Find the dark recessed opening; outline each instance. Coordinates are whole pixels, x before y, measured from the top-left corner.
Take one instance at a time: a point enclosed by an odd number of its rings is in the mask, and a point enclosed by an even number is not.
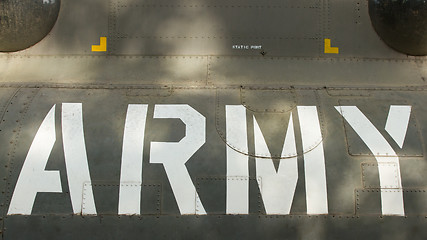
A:
[[[11,52],[25,49],[35,44],[44,38],[52,29],[58,17],[60,6],[60,0],[0,0],[0,52]]]
[[[378,34],[385,43],[397,51],[411,55],[427,55],[427,0],[369,0],[369,12],[372,24]]]

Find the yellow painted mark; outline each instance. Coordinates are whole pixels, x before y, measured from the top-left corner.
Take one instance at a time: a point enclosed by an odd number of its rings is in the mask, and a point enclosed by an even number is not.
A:
[[[331,47],[331,39],[324,39],[324,52],[330,54],[338,54],[339,52],[339,48],[337,47]]]
[[[107,38],[105,37],[100,37],[100,44],[98,45],[92,45],[92,52],[103,52],[107,51]]]

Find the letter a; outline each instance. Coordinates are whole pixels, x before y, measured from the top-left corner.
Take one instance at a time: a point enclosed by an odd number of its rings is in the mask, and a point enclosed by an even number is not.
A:
[[[34,139],[31,145],[15,187],[8,212],[8,215],[20,214],[25,215],[30,215],[32,211],[37,192],[46,192],[61,193],[62,190],[59,171],[46,171],[45,168],[56,139],[55,126],[55,104],[46,116],[38,130]]]

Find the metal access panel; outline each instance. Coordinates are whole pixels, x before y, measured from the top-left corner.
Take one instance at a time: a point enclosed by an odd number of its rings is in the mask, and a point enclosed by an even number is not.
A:
[[[417,118],[415,112],[411,111],[403,145],[401,148],[385,129],[386,124],[390,108],[392,105],[399,106],[411,106],[411,103],[404,99],[399,99],[398,97],[388,98],[386,94],[378,93],[374,96],[357,99],[341,99],[339,102],[341,106],[357,106],[365,116],[376,128],[391,146],[398,156],[405,157],[419,157],[423,156],[423,151]],[[363,141],[360,136],[356,133],[348,122],[344,120],[347,145],[349,154],[355,156],[377,156],[384,157],[385,155],[376,153],[372,153]]]
[[[305,56],[314,54],[318,52],[321,41],[319,33],[320,25],[320,0],[307,0],[301,1],[289,0],[285,1],[277,0],[262,2],[254,0],[220,1],[207,0],[201,1],[180,1],[128,0],[124,1],[110,0],[110,51],[115,54],[146,55],[262,55],[266,54],[274,56],[284,55],[291,56]]]

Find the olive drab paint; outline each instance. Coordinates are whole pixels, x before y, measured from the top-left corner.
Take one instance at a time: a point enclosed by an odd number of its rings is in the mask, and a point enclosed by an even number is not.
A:
[[[153,119],[179,119],[185,124],[185,136],[178,142],[150,142],[149,164],[162,164],[181,215],[207,214],[199,197],[189,171],[185,164],[206,142],[206,117],[187,104],[155,104]],[[269,149],[255,115],[253,117],[256,176],[257,182],[267,214],[278,215],[290,214],[298,179],[297,148],[293,116],[291,112],[288,122],[282,125],[287,129],[278,169],[275,169]],[[62,193],[62,189],[59,170],[44,170],[56,140],[55,123],[55,105],[53,105],[41,124],[32,142],[18,178],[7,215],[31,215],[37,193],[42,192]],[[63,145],[70,198],[74,214],[91,215],[97,214],[92,188],[84,135],[82,103],[63,103],[61,112]],[[336,109],[355,131],[370,150],[377,160],[381,190],[381,199],[382,215],[405,216],[402,183],[400,172],[399,157],[385,138],[363,113],[355,106],[335,106]],[[249,214],[249,168],[247,115],[246,108],[241,105],[226,105],[226,142],[224,146],[226,150],[226,189],[226,214]],[[123,140],[118,208],[118,214],[129,215],[140,215],[144,141],[148,108],[148,104],[129,104],[126,115]],[[316,106],[297,106],[296,110],[301,136],[304,163],[307,215],[328,214],[327,186],[323,138]],[[401,149],[405,139],[411,113],[411,106],[391,105],[384,129]]]

